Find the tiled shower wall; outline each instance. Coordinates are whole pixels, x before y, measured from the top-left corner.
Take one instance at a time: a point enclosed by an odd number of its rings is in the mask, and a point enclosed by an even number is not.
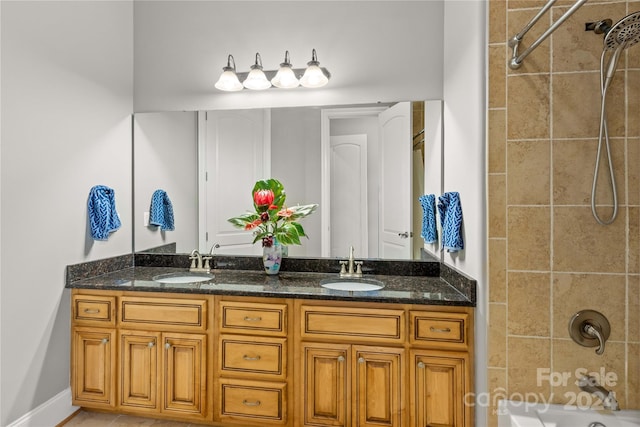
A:
[[[609,125],[620,206],[618,217],[612,225],[604,226],[597,224],[591,214],[590,197],[599,126],[600,102],[600,59],[604,36],[585,31],[585,23],[610,18],[614,23],[628,14],[640,10],[640,1],[589,1],[564,23],[524,61],[520,69],[512,71],[507,65],[511,52],[506,41],[519,31],[547,1],[539,0],[489,0],[489,131],[488,152],[490,315],[488,367],[490,398],[489,426],[497,426],[495,402],[501,398],[559,403],[586,404],[591,397],[578,394],[576,369],[609,374],[607,385],[614,389],[623,408],[640,408],[640,44],[629,48],[622,57],[608,96]],[[573,342],[568,335],[568,323],[572,315],[582,309],[594,309],[608,316],[612,330],[604,355],[596,355],[593,348],[584,348]],[[560,0],[524,38],[522,51],[572,5],[573,1]],[[611,210],[611,194],[607,176],[602,172],[597,196],[602,217],[608,217]]]

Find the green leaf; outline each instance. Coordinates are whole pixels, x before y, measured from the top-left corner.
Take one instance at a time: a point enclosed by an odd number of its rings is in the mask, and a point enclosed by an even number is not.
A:
[[[260,217],[256,213],[252,213],[248,212],[237,217],[229,218],[227,221],[234,225],[235,227],[244,229],[247,224],[252,222],[258,219]]]

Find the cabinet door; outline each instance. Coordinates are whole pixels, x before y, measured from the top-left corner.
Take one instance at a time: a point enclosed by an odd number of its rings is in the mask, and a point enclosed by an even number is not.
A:
[[[159,373],[160,333],[131,331],[124,331],[120,336],[121,362],[121,386],[120,402],[121,406],[144,410],[158,411],[158,383]]]
[[[412,363],[410,376],[411,388],[412,425],[419,426],[448,427],[463,427],[470,426],[472,421],[469,408],[464,405],[465,394],[469,391],[468,378],[470,374],[467,370],[469,366],[468,355],[463,353],[428,351],[412,351],[411,356]]]
[[[355,399],[356,403],[354,422],[358,427],[377,426],[388,426],[401,427],[405,418],[405,408],[402,381],[405,377],[403,364],[404,350],[395,348],[374,347],[354,346],[355,369],[354,386]]]
[[[206,348],[206,335],[196,334],[164,333],[163,338],[164,351],[163,356],[163,370],[164,394],[162,411],[167,413],[172,412],[185,416],[191,415],[204,416],[206,411],[206,381],[207,375]]]
[[[73,404],[80,406],[103,408],[115,408],[116,374],[115,355],[115,331],[111,329],[85,328],[78,327],[73,329],[73,345],[71,357],[71,381],[73,392]]]
[[[350,424],[351,392],[350,388],[351,366],[351,351],[349,345],[304,343],[303,350],[304,364],[303,368],[304,420],[305,425],[312,426],[346,426]]]

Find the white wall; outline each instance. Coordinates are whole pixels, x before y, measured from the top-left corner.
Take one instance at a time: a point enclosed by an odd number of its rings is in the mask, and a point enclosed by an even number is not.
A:
[[[65,265],[127,253],[131,251],[131,113],[133,109],[133,14],[132,1],[90,2],[70,1],[20,2],[2,1],[1,8],[1,98],[0,231],[1,235],[0,368],[0,425],[6,425],[69,387],[69,294],[65,289]],[[108,185],[115,190],[117,207],[123,226],[105,242],[92,242],[88,230],[86,208],[89,189],[96,184]]]
[[[197,143],[197,117],[195,112],[167,112],[148,114],[144,113],[136,114],[134,120],[134,177],[135,193],[134,208],[135,216],[133,226],[135,234],[134,244],[137,251],[144,250],[171,243],[176,243],[178,253],[186,253],[198,247],[198,205],[196,201],[198,196]],[[144,213],[149,212],[152,194],[158,189],[165,190],[173,206],[175,222],[175,231],[162,231],[159,226],[144,226]]]
[[[417,1],[168,1],[141,1],[135,3],[135,111],[143,111],[270,107],[382,102],[442,98],[443,1]],[[303,68],[310,59],[313,47],[317,50],[318,60],[333,73],[329,85],[316,91],[300,88],[292,90],[273,89],[261,92],[249,91],[226,93],[215,89],[214,85],[226,64],[228,53],[234,56],[238,72],[247,72],[254,61],[256,52],[260,53],[265,70],[274,70],[283,61],[285,50],[289,51],[294,68]]]
[[[475,310],[476,332],[475,338],[476,348],[476,393],[486,392],[486,341],[488,288],[487,275],[487,248],[485,170],[485,123],[487,74],[486,67],[487,2],[483,0],[445,1],[444,66],[444,136],[444,192],[455,191],[460,193],[464,226],[465,251],[458,253],[444,253],[444,262],[466,273],[478,281],[477,305]],[[476,406],[476,426],[486,425],[486,407]]]

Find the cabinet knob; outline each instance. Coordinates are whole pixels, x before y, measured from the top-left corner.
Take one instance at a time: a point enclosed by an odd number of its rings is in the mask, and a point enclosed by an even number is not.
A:
[[[246,406],[260,406],[261,404],[262,403],[258,400],[254,401],[243,400],[243,404]]]
[[[155,346],[155,341],[152,341],[148,343],[148,347],[151,348]]]
[[[249,361],[258,361],[262,358],[259,355],[254,357],[246,355],[243,355],[243,359]]]
[[[339,362],[343,362],[345,361],[345,357],[341,355],[342,356],[338,356],[337,361]]]
[[[358,359],[358,363],[360,363],[361,364],[365,362],[365,359],[363,357],[359,357]]]
[[[103,338],[101,341],[102,344],[107,344],[109,341],[109,339],[107,338]]]
[[[417,366],[419,367],[417,368],[424,369],[426,365],[422,362],[418,362]]]
[[[165,349],[167,349],[167,350],[171,348],[171,344],[168,342],[166,342],[165,345]]]

